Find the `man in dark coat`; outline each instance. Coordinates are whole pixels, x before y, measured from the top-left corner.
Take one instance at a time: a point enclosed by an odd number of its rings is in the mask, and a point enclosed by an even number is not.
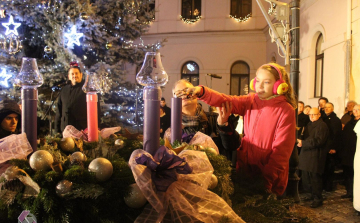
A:
[[[1,125],[0,132],[0,138],[3,138],[8,136],[12,134],[16,134],[20,132],[21,124],[20,126],[21,115],[21,111],[19,106],[15,101],[6,99],[0,102],[0,121]],[[10,163],[6,162],[4,163],[0,163],[0,176],[10,165]]]
[[[326,116],[324,108],[325,108],[325,104],[328,103],[328,99],[325,97],[321,97],[320,99],[319,97],[318,103],[318,107],[320,111],[321,115],[321,118],[324,118]]]
[[[326,142],[328,138],[329,132],[327,125],[323,121],[320,117],[321,116],[320,112],[318,108],[312,108],[309,113],[310,121],[306,127],[304,133],[304,140],[298,139],[298,147],[302,147],[299,157],[299,169],[302,170],[302,177],[304,189],[310,189],[311,187],[311,192],[313,201],[310,207],[315,208],[321,206],[323,202],[322,192],[323,188],[323,180],[322,175],[325,168],[326,156],[329,151],[326,150]]]
[[[55,120],[55,129],[58,133],[62,133],[66,126],[69,125],[75,126],[74,127],[79,130],[83,130],[87,128],[87,111],[86,94],[82,89],[84,84],[83,75],[79,67],[76,64],[70,68],[68,73],[68,77],[72,84],[64,86],[59,96],[57,106],[57,110]],[[98,101],[98,114],[100,114],[100,107]]]
[[[341,120],[342,124],[342,128],[344,128],[345,124],[351,120],[353,117],[354,119],[353,110],[354,107],[357,103],[354,101],[348,101],[346,108],[346,113],[342,116]]]
[[[302,137],[305,126],[310,122],[309,116],[305,114],[304,113],[304,103],[301,101],[299,101],[298,104],[298,123],[297,127],[298,131],[298,137],[299,139],[303,139]]]
[[[356,150],[357,140],[357,135],[353,130],[355,126],[360,118],[360,105],[355,105],[353,109],[353,113],[354,117],[349,121],[346,124],[342,132],[342,144],[340,153],[341,161],[343,166],[343,170],[345,181],[345,185],[347,192],[345,195],[342,195],[342,198],[353,198],[353,190],[354,168],[354,158]]]
[[[325,106],[325,112],[326,116],[322,119],[326,124],[329,130],[329,136],[326,145],[327,149],[329,152],[327,155],[326,163],[323,182],[324,184],[324,189],[327,191],[332,191],[333,189],[334,174],[336,163],[338,163],[339,158],[338,157],[338,152],[340,147],[342,126],[340,120],[334,112],[334,105],[328,101]]]

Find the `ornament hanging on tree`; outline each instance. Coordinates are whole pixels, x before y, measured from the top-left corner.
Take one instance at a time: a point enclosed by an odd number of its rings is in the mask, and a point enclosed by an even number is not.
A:
[[[0,81],[0,85],[6,88],[10,87],[9,86],[8,81],[10,77],[11,79],[12,75],[6,73],[6,69],[2,69],[2,72],[0,73],[0,77],[2,80]]]
[[[80,13],[80,19],[83,21],[85,21],[89,19],[89,16],[84,12],[82,13]]]
[[[17,28],[22,24],[20,23],[15,23],[13,19],[13,16],[11,15],[8,23],[2,23],[2,24],[6,29],[5,34],[6,36],[12,34],[16,35],[16,36],[18,35]],[[10,29],[10,26],[14,27],[12,28],[14,29]]]
[[[128,196],[124,197],[125,204],[132,208],[140,208],[144,206],[146,204],[147,200],[143,194],[139,187],[136,183],[129,185],[130,189],[130,191]]]
[[[209,189],[213,189],[217,186],[218,182],[218,177],[217,179],[216,175],[212,174],[211,179],[211,181],[208,187]]]
[[[63,180],[59,182],[56,187],[56,193],[59,197],[63,197],[65,194],[70,192],[72,188],[72,185],[73,183],[67,180]]]
[[[72,153],[70,157],[70,162],[78,161],[82,162],[86,161],[87,158],[85,154],[81,152],[77,151],[77,152]]]
[[[46,170],[50,169],[50,166],[54,161],[52,156],[48,151],[44,150],[38,150],[32,154],[29,160],[30,167],[34,170],[36,171],[41,170]]]
[[[44,47],[44,51],[47,55],[48,54],[52,53],[52,48],[48,46],[46,46]]]
[[[108,180],[112,175],[113,171],[113,167],[110,161],[104,158],[97,158],[90,162],[88,169],[90,172],[94,172],[97,180],[102,182]]]
[[[76,26],[74,25],[71,29],[69,33],[65,33],[64,35],[67,40],[67,44],[66,44],[68,48],[73,49],[75,44],[79,46],[81,45],[80,43],[80,39],[83,35],[83,33],[77,33]]]
[[[106,43],[106,49],[110,49],[112,47],[112,43]]]
[[[68,152],[73,152],[74,150],[75,144],[74,140],[70,137],[65,138],[61,139],[60,144],[59,142],[60,148],[63,150],[61,151]]]

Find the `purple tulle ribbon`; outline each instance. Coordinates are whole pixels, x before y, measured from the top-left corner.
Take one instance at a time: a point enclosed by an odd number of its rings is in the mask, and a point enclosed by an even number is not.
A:
[[[184,133],[183,132],[181,142],[184,142],[189,143],[194,136],[194,134],[190,134]]]
[[[172,183],[177,180],[177,174],[188,174],[192,172],[192,168],[186,162],[185,158],[180,158],[180,157],[169,152],[169,151],[165,146],[161,146],[156,152],[152,158],[144,154],[141,156],[135,159],[136,163],[139,164],[146,165],[152,172],[151,177],[155,185],[157,190],[160,191],[165,192]]]

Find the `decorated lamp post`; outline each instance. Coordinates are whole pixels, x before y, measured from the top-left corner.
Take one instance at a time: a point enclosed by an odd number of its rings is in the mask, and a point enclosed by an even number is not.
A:
[[[97,108],[98,98],[97,94],[100,90],[99,82],[98,81],[95,73],[89,73],[91,74],[87,74],[85,83],[82,89],[86,93],[87,111],[87,121],[88,137],[88,141],[92,142],[93,141],[98,141],[98,110]]]
[[[161,91],[160,86],[164,86],[168,80],[168,76],[163,67],[161,62],[160,53],[152,52],[147,52],[142,66],[139,72],[136,76],[136,79],[138,83],[144,86],[143,94],[144,102],[144,110],[143,145],[143,149],[153,155],[159,147],[160,127],[160,107]]]
[[[20,72],[15,79],[15,84],[20,85],[22,88],[21,92],[22,104],[21,127],[22,132],[26,133],[28,140],[34,151],[36,151],[37,147],[37,110],[38,92],[37,88],[43,84],[43,78],[39,71],[37,66],[37,62],[35,58],[22,57],[22,64]]]

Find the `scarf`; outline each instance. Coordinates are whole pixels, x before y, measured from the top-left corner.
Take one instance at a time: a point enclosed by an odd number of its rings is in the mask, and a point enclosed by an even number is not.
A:
[[[198,103],[196,110],[196,112],[194,116],[183,114],[182,115],[182,125],[184,126],[183,133],[191,134],[195,134],[198,131],[205,133],[206,127],[207,129],[207,124],[208,120],[205,113],[200,105]]]

